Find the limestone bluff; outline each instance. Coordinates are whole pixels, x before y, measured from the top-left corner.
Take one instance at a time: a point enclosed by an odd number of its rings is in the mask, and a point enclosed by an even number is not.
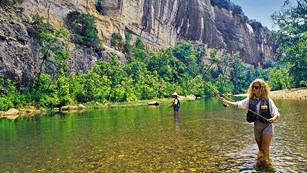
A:
[[[235,14],[231,11],[211,5],[210,0],[24,0],[20,5],[23,9],[23,16],[32,16],[37,13],[47,19],[50,24],[56,28],[66,27],[65,21],[68,13],[72,11],[79,11],[84,13],[88,13],[94,16],[100,39],[107,49],[99,51],[90,49],[79,45],[73,45],[70,50],[71,56],[68,65],[70,71],[82,73],[87,72],[90,66],[94,65],[99,60],[103,60],[107,59],[107,52],[112,33],[120,33],[123,37],[125,32],[129,32],[134,36],[140,36],[148,48],[152,50],[157,50],[175,45],[177,41],[187,40],[194,41],[206,44],[209,48],[224,49],[230,52],[235,51],[239,51],[241,56],[245,63],[260,67],[269,59],[275,59],[274,54],[276,50],[276,45],[273,39],[267,34],[262,26],[253,27],[248,24],[246,17]],[[36,70],[35,66],[39,60],[36,48],[35,39],[32,38],[28,28],[12,26],[7,22],[2,22],[0,30],[0,77],[9,78],[19,83],[26,84],[33,78]],[[14,18],[14,20],[24,22],[21,16],[16,13],[9,14],[4,14],[4,18]],[[96,9],[97,2],[104,10],[104,15],[100,14]],[[125,61],[125,56],[118,53],[121,61]],[[23,53],[16,53],[16,50]]]

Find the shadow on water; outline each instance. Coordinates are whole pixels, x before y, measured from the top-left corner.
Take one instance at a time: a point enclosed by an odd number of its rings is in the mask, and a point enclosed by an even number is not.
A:
[[[0,120],[0,172],[233,172],[306,172],[307,118],[307,109],[305,103],[275,101],[282,115],[281,119],[277,122],[271,148],[271,164],[255,164],[255,156],[258,151],[253,135],[253,125],[245,121],[245,110],[240,110],[233,108],[224,108],[216,98],[212,98],[191,102],[182,102],[180,112],[180,117],[174,117],[172,109],[165,106],[111,109],[87,111],[63,116],[54,115],[37,117],[31,120],[22,120],[15,122]]]

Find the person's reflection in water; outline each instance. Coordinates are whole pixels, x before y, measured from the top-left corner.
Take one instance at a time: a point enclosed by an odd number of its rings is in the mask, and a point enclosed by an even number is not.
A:
[[[180,124],[180,116],[178,115],[174,115],[174,122],[175,128],[179,130]]]
[[[172,95],[172,96],[174,99],[173,103],[169,106],[172,107],[173,107],[174,111],[174,123],[176,128],[178,128],[180,123],[179,108],[180,110],[180,102],[178,98],[178,95],[175,91]]]

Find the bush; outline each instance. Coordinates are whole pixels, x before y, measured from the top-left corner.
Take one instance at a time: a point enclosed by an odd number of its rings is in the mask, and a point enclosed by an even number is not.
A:
[[[44,21],[45,19],[45,18],[37,14],[36,13],[33,17],[33,21],[32,24],[34,28],[37,32],[37,35],[34,36],[38,36],[39,34],[39,33],[52,31],[53,29],[50,23],[48,23]]]
[[[229,1],[231,0],[211,0],[211,4],[214,6],[216,6],[227,9],[228,10],[230,10],[232,5],[233,4]]]
[[[230,9],[232,10],[234,14],[243,15],[244,17],[244,14],[242,10],[241,6],[235,5]]]
[[[100,47],[100,41],[98,35],[98,31],[96,28],[94,17],[89,14],[84,14],[77,11],[73,11],[68,14],[68,24],[70,27],[75,37],[75,41],[79,43],[90,47],[94,47],[96,48]]]
[[[259,22],[255,20],[250,20],[247,22],[251,25],[254,30],[258,28],[261,28],[262,26],[263,25]]]
[[[9,108],[13,108],[14,106],[13,102],[8,98],[6,97],[0,97],[0,110],[5,111],[9,109]]]
[[[15,4],[13,0],[0,0],[0,6],[4,7],[9,6],[13,6]]]
[[[123,48],[123,44],[122,40],[123,40],[122,36],[118,33],[113,33],[111,37],[111,46],[115,48],[117,50],[121,51]]]

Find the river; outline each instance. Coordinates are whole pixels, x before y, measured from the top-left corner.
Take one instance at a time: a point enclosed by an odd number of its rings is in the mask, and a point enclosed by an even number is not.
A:
[[[206,98],[195,101],[181,103],[180,116],[180,122],[174,121],[172,109],[167,106],[146,106],[142,107],[99,109],[63,115],[39,115],[32,118],[26,118],[13,121],[4,119],[0,120],[0,172],[256,172],[260,169],[255,164],[255,157],[257,150],[253,135],[253,125],[245,121],[245,111],[230,107],[224,108],[216,98]],[[281,118],[275,124],[275,133],[271,145],[271,163],[265,172],[307,172],[307,101],[274,100],[281,114]]]

